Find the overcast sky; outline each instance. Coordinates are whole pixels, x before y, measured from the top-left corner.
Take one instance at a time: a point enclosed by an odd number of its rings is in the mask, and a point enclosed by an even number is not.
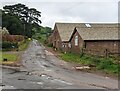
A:
[[[65,22],[84,23],[96,22],[105,23],[113,23],[118,22],[118,0],[85,0],[61,0],[57,1],[53,0],[30,0],[28,3],[28,0],[10,0],[9,2],[6,0],[2,0],[2,2],[0,6],[1,9],[3,7],[1,6],[12,4],[19,3],[23,3],[27,6],[31,8],[35,8],[39,11],[41,12],[42,17],[40,19],[42,20],[42,24],[40,25],[47,26],[54,28],[53,27],[56,21],[57,22]]]

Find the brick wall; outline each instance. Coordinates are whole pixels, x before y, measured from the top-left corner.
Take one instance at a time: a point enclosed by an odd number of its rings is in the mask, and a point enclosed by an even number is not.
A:
[[[56,26],[55,25],[54,31],[52,35],[53,37],[52,36],[52,41],[53,47],[57,48],[59,51],[61,48],[62,42],[58,31]]]
[[[71,49],[71,52],[77,53],[81,53],[80,52],[83,47],[84,42],[77,31],[76,31],[71,40],[71,45],[72,43],[71,47],[70,51]],[[75,36],[78,36],[78,46],[75,45]]]
[[[86,49],[90,50],[103,51],[107,49],[108,51],[113,52],[118,52],[119,44],[120,46],[120,41],[112,41],[114,40],[108,41],[104,41],[100,40],[102,41],[85,41],[85,43]]]

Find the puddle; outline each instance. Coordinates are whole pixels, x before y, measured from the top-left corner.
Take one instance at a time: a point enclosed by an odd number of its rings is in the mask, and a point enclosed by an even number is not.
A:
[[[47,69],[44,71],[53,71],[48,69]]]
[[[63,80],[58,79],[54,79],[51,81],[56,82],[58,82],[63,83],[68,85],[72,85],[72,83],[67,82]]]
[[[42,58],[46,58],[45,55],[41,55]]]
[[[53,79],[52,77],[45,74],[42,74],[41,77],[43,77],[43,78],[51,80],[53,82],[63,83],[68,85],[72,85],[72,83],[67,82],[63,80],[57,79]]]
[[[23,78],[22,78],[18,78],[18,80],[27,80]]]
[[[46,67],[51,67],[45,64],[43,65]]]
[[[13,88],[15,86],[9,86]]]
[[[43,84],[42,82],[32,82],[32,83],[40,85],[44,85]]]
[[[38,83],[36,84],[43,85],[43,83],[41,82],[36,82]]]
[[[52,77],[45,74],[42,74],[41,77],[44,77],[42,78],[53,80]]]

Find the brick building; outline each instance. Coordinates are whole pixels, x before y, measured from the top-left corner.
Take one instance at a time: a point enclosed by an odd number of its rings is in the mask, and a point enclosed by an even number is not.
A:
[[[118,52],[119,44],[120,44],[120,40],[118,34],[118,24],[112,24],[92,23],[87,24],[83,23],[56,23],[54,29],[54,31],[52,35],[52,39],[51,43],[52,41],[53,46],[59,50],[61,50],[67,52],[71,52],[80,53],[80,52],[83,48],[87,50],[102,51],[106,50],[106,49],[111,52]]]

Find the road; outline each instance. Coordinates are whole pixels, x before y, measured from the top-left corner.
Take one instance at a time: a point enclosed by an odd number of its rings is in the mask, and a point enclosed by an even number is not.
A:
[[[74,70],[72,69],[71,65],[68,65],[67,62],[65,62],[61,60],[56,57],[51,53],[46,50],[45,47],[40,44],[39,44],[37,40],[33,40],[30,44],[29,47],[22,55],[21,61],[23,65],[19,68],[13,68],[11,69],[7,68],[3,68],[2,71],[2,82],[0,85],[1,85],[3,89],[104,89],[109,91],[111,89],[118,89],[118,81],[114,79],[97,75]]]

